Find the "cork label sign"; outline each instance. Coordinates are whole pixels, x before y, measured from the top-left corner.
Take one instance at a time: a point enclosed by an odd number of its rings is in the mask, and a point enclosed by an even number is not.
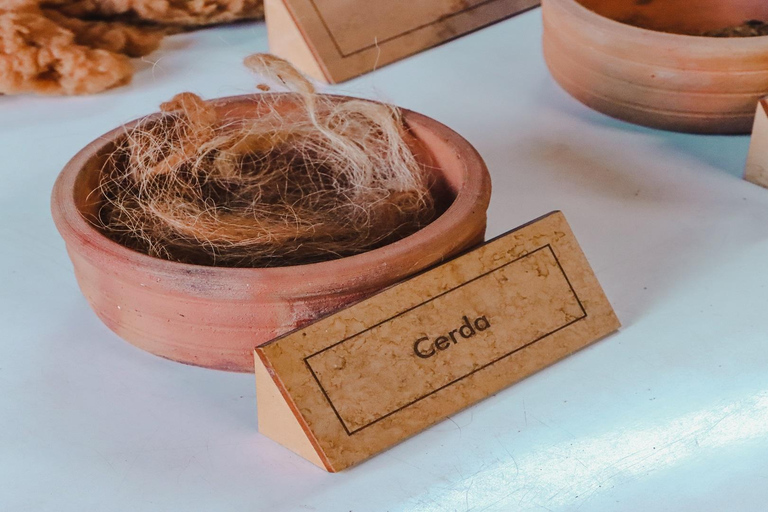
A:
[[[768,96],[758,102],[755,120],[747,162],[745,174],[745,179],[750,182],[768,189]]]
[[[337,471],[366,458],[616,330],[620,325],[560,212],[556,212],[337,313],[256,349],[257,387],[260,431],[330,471]]]
[[[514,353],[522,348],[584,317],[586,313],[570,287],[550,246],[544,246],[424,302],[412,309],[307,357],[306,363],[348,434],[353,434],[426,397]],[[382,389],[392,390],[364,408],[346,391],[351,387],[357,387],[359,392],[373,397]],[[370,360],[384,357],[391,366],[391,371],[378,373],[367,371]],[[425,377],[406,387],[399,387],[398,383],[415,374]],[[532,300],[516,302],[515,295],[521,289],[529,290]]]
[[[391,0],[375,2],[368,0],[265,0],[264,5],[271,53],[287,59],[304,72],[320,80],[334,83],[346,80],[519,13],[539,5],[539,0],[435,0],[416,2],[409,0]]]

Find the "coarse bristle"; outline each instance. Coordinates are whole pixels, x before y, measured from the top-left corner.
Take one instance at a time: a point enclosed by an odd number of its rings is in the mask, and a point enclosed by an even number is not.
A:
[[[427,175],[406,142],[407,133],[396,107],[358,99],[337,100],[317,94],[309,82],[283,60],[270,56],[250,56],[245,64],[295,93],[300,108],[284,114],[274,107],[255,118],[227,120],[211,105],[192,93],[182,93],[162,105],[163,118],[142,122],[129,130],[103,169],[100,190],[105,200],[98,216],[99,227],[111,238],[128,247],[156,257],[193,264],[238,267],[283,266],[317,262],[361,253],[406,237],[430,223],[437,215]]]

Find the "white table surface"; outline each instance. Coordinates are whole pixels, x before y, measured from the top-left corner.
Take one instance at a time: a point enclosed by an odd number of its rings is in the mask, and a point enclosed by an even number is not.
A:
[[[468,137],[487,161],[494,181],[488,236],[494,236],[554,209],[563,209],[624,325],[621,332],[502,392],[353,469],[332,476],[257,433],[254,377],[183,366],[149,355],[120,340],[97,319],[78,290],[70,264],[49,214],[49,192],[59,170],[78,149],[110,128],[151,111],[177,91],[190,90],[211,97],[251,92],[256,81],[239,63],[249,53],[268,50],[264,25],[248,24],[174,36],[142,63],[133,85],[97,96],[77,98],[0,97],[0,511],[425,511],[540,510],[563,511],[763,511],[768,504],[768,192],[741,180],[749,138],[673,134],[632,126],[594,113],[567,96],[551,79],[542,60],[540,11],[535,10],[329,90],[391,101],[436,118]]]

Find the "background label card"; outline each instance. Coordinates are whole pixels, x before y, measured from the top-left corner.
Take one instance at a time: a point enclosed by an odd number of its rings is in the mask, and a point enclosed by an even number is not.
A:
[[[755,120],[745,174],[746,180],[763,187],[768,188],[768,98],[764,98],[758,102]]]
[[[619,328],[619,322],[561,213],[555,212],[487,243],[474,250],[300,330],[290,333],[256,349],[259,431],[330,471],[338,471],[389,447],[423,429],[558,360]]]
[[[271,52],[292,62],[304,72],[326,81],[337,82],[351,78],[513,15],[538,5],[540,0],[431,0],[427,2],[415,2],[411,0],[372,1],[368,0],[265,0],[265,7]]]

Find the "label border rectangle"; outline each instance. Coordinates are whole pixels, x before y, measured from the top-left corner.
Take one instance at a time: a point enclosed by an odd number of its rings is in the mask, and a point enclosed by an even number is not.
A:
[[[503,0],[485,0],[475,5],[466,7],[460,10],[453,12],[421,25],[404,31],[369,45],[361,47],[346,53],[342,49],[328,23],[314,0],[309,0],[323,26],[330,38],[341,59],[345,59],[376,47],[393,41],[415,32],[445,21],[458,15],[484,7]]]
[[[307,356],[303,360],[328,403],[348,436],[352,435],[450,386],[544,339],[588,317],[586,310],[550,244],[546,244],[463,283],[405,310],[374,325]],[[449,382],[370,422],[353,430],[350,430],[336,408],[308,360],[338,345],[363,334],[379,326],[473,282],[516,262],[533,255],[545,249],[549,250],[563,275],[573,295],[578,303],[583,315],[546,334],[539,337],[479,367],[464,375]]]

